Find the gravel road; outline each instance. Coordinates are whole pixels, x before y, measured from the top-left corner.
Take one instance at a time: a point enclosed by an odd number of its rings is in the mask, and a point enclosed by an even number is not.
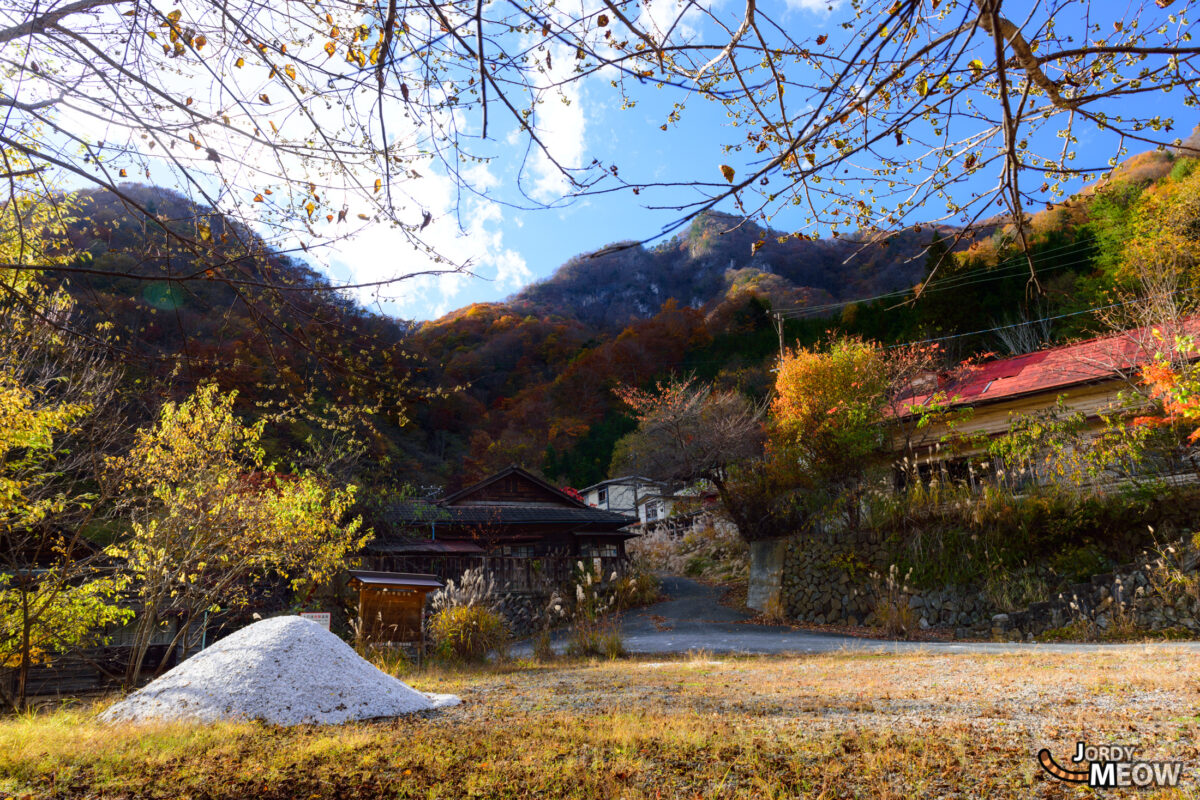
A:
[[[846,650],[873,652],[991,653],[1031,651],[1075,653],[1111,649],[1133,649],[1146,646],[1139,644],[1098,644],[946,642],[900,642],[798,630],[789,627],[746,623],[749,613],[719,604],[721,590],[684,577],[668,576],[661,579],[667,599],[659,603],[626,613],[621,619],[621,632],[626,649],[632,653],[685,653],[691,651],[705,651],[716,653],[776,654],[785,653],[825,653]],[[1200,652],[1200,642],[1156,643],[1153,646]],[[565,649],[568,631],[560,629],[553,638],[558,651]],[[514,655],[527,654],[531,649],[527,641],[513,648]]]

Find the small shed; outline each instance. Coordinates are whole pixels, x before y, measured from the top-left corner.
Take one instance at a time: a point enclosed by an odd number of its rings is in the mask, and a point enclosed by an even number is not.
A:
[[[423,618],[426,594],[443,588],[443,582],[434,575],[424,574],[351,570],[349,586],[359,594],[359,618],[363,627],[361,635],[369,643],[393,643],[418,644],[424,653],[424,637]]]

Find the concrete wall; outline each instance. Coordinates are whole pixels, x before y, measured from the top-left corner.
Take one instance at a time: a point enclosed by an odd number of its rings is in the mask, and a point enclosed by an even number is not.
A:
[[[782,587],[782,579],[788,540],[777,540],[759,541],[750,543],[750,569],[747,602],[748,607],[760,611],[783,610],[781,591]]]

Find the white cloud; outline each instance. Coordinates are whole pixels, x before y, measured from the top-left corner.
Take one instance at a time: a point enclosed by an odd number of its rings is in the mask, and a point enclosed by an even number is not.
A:
[[[785,0],[786,5],[789,10],[806,12],[823,15],[828,15],[832,10],[836,10],[842,4],[842,0]]]
[[[502,229],[505,218],[500,204],[473,195],[462,200],[461,213],[456,213],[457,192],[452,180],[428,170],[419,181],[421,206],[432,214],[432,221],[419,237],[433,250],[444,258],[441,262],[412,243],[402,230],[383,224],[371,225],[332,246],[326,257],[328,267],[348,283],[359,284],[380,281],[395,281],[387,285],[362,288],[354,291],[361,301],[406,318],[432,319],[464,304],[461,295],[484,278],[492,288],[512,292],[532,281],[533,275],[521,254],[504,246]],[[476,165],[464,176],[479,191],[495,185],[498,179],[483,165]],[[420,272],[450,270],[456,265],[465,265],[468,271],[405,278]],[[414,211],[415,221],[419,221],[419,212]]]
[[[562,170],[578,169],[582,164],[585,152],[586,132],[585,92],[581,81],[571,81],[561,88],[548,89],[543,92],[534,114],[534,129],[550,154],[539,151],[534,154],[531,167],[533,178],[531,197],[546,202],[554,202],[572,191],[572,182]],[[551,50],[553,68],[547,79],[548,84],[569,78],[572,73],[575,53],[563,45],[555,44]]]

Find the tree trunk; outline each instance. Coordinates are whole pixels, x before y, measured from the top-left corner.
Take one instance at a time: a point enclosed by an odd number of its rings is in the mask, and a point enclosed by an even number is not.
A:
[[[135,632],[133,644],[131,648],[130,659],[126,672],[124,684],[126,689],[136,686],[139,680],[142,667],[157,621],[157,603],[148,603],[143,606]]]
[[[164,656],[155,670],[152,679],[156,679],[163,674],[169,661],[170,654],[179,644],[182,639],[184,644],[185,656],[187,648],[187,633],[189,632],[192,618],[190,612],[187,617],[187,621],[182,624],[165,651]]]
[[[23,585],[21,593],[22,621],[22,636],[19,663],[14,701],[14,706],[18,711],[23,709],[26,703],[28,676],[31,659],[31,628],[33,623],[30,617],[28,585]]]

